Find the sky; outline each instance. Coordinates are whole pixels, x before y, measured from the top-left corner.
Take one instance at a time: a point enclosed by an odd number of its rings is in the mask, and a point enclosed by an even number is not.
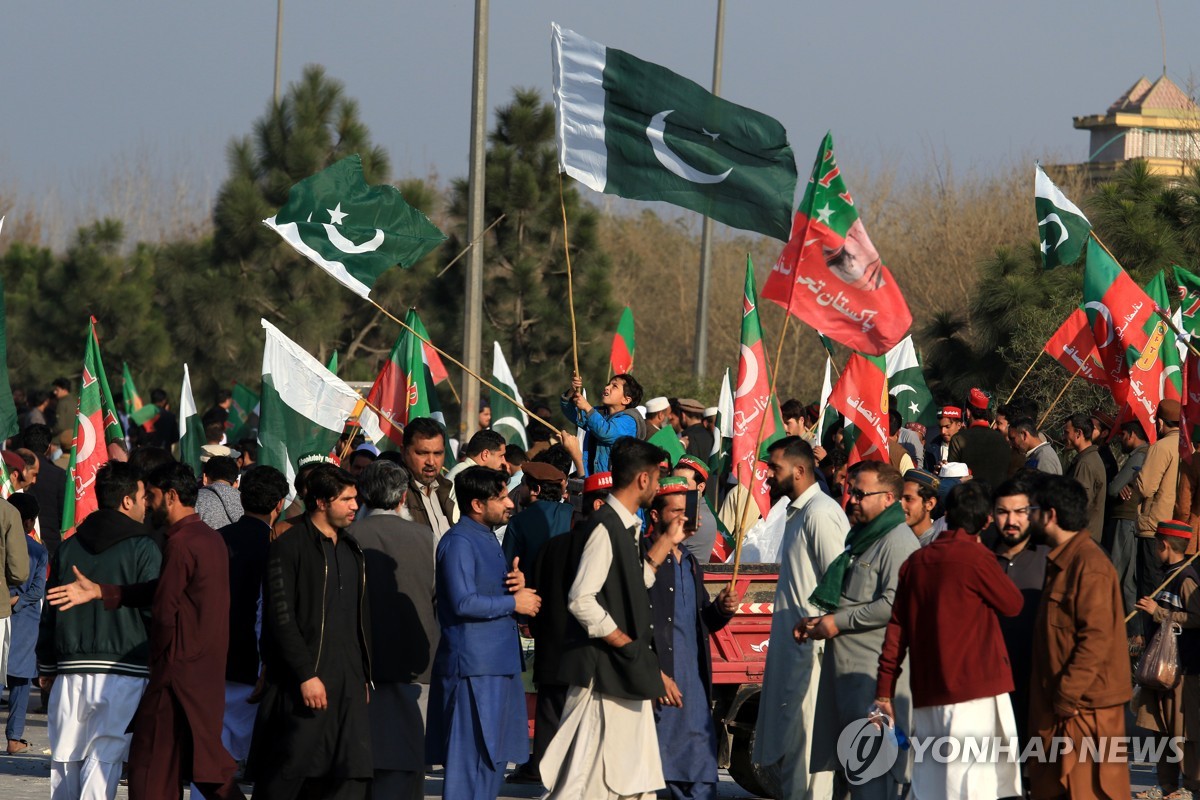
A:
[[[803,177],[826,129],[834,132],[840,163],[851,187],[855,171],[894,166],[901,175],[947,161],[960,171],[1008,169],[1024,158],[1071,162],[1087,159],[1088,135],[1072,128],[1072,117],[1102,112],[1140,77],[1161,74],[1164,49],[1152,0],[1016,0],[963,4],[923,0],[840,3],[787,0],[727,2],[722,96],[780,119],[787,130]],[[247,134],[271,101],[277,4],[271,0],[207,0],[199,3],[47,0],[5,4],[0,42],[0,193],[27,203],[57,202],[64,208],[104,208],[112,176],[137,165],[157,192],[166,184],[207,208],[226,172],[225,151],[230,139]],[[463,0],[415,2],[284,0],[282,74],[284,84],[297,79],[306,64],[320,63],[359,101],[362,118],[391,157],[393,178],[434,176],[443,183],[467,174],[474,4]],[[535,87],[550,98],[550,21],[709,85],[711,78],[717,0],[607,0],[599,3],[495,0],[490,9],[488,108],[505,104],[515,87]],[[1194,40],[1200,29],[1200,4],[1192,0],[1162,0],[1168,74],[1186,89],[1194,82]]]

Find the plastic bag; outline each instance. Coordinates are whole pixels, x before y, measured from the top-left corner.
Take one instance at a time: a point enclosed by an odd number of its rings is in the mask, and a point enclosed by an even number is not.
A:
[[[1135,681],[1139,686],[1158,691],[1172,691],[1179,683],[1183,675],[1179,667],[1177,638],[1181,632],[1181,626],[1177,623],[1161,625],[1139,660],[1135,675]]]

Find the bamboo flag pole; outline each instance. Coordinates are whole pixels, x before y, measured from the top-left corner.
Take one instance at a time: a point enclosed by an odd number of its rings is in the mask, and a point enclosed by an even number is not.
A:
[[[1173,571],[1172,575],[1146,596],[1153,597],[1163,590],[1178,574],[1178,570],[1188,567],[1200,554],[1200,550],[1191,556],[1179,566],[1177,570]],[[1137,608],[1126,616],[1124,621],[1127,623],[1140,611]]]
[[[436,278],[440,278],[456,263],[465,255],[490,231],[498,224],[506,218],[506,214],[504,212],[486,228],[459,253],[437,274]]]
[[[484,385],[511,402],[533,419],[560,435],[562,432],[549,422],[535,414],[509,394],[474,372],[459,360],[435,345],[427,338],[398,318],[368,295],[365,299],[377,308],[386,316],[426,344],[432,349]],[[368,403],[368,407],[381,414],[378,408]]]
[[[1006,405],[1011,402],[1013,398],[1038,361],[1045,351],[1044,349],[1039,351],[1037,355],[1016,385],[1005,402]]]
[[[347,421],[347,425],[360,419],[362,413],[366,406],[366,400],[360,396],[359,400],[356,404],[350,417]],[[339,462],[344,463],[350,451],[354,436],[350,434],[347,438],[339,457]],[[387,421],[391,422],[390,417]]]
[[[1039,421],[1037,427],[1040,430],[1063,395],[1088,362],[1084,360],[1070,378],[1060,391]]]
[[[558,183],[560,198],[560,207],[562,215],[564,239],[564,248],[567,272],[568,294],[572,340],[572,348],[574,372],[574,377],[580,377],[576,321],[573,297],[573,278],[569,248],[567,216],[566,212],[562,178],[562,173],[558,173]]]

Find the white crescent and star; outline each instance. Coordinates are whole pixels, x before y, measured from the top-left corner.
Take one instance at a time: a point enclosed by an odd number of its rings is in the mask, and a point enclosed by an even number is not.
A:
[[[654,115],[646,129],[646,134],[657,160],[669,171],[679,177],[690,182],[700,184],[715,184],[723,181],[732,173],[732,168],[715,175],[698,170],[687,163],[667,145],[664,136],[666,118],[674,110],[666,110]],[[704,135],[710,136],[715,141],[719,135],[703,130]]]
[[[743,379],[736,389],[735,396],[739,398],[747,395],[753,390],[758,379],[758,363],[751,348],[743,344],[741,348],[742,363],[747,365],[746,373]]]
[[[1053,248],[1055,251],[1069,239],[1069,233],[1059,216],[1055,213],[1051,212],[1044,217],[1038,224],[1040,227],[1049,223],[1053,223],[1058,225],[1062,233],[1061,238],[1057,240]],[[1043,253],[1049,252],[1049,248],[1044,240],[1041,247]]]
[[[1115,333],[1115,328],[1111,312],[1106,305],[1098,301],[1093,301],[1084,305],[1085,309],[1089,308],[1093,309],[1099,314],[1105,318],[1106,322],[1107,336],[1106,340],[1098,345],[1101,349],[1107,347],[1113,340]]]
[[[326,223],[322,224],[330,243],[341,252],[351,255],[356,255],[375,251],[384,243],[385,235],[381,229],[376,228],[373,238],[360,245],[345,237],[335,226],[341,225],[348,213],[341,211],[340,201],[333,209],[325,209],[330,216],[332,224]],[[311,213],[308,219],[311,223]]]
[[[890,394],[897,395],[902,392],[916,392],[915,388],[908,384],[898,384],[890,388]],[[908,407],[912,415],[916,415],[920,410],[919,406],[915,401],[911,401]]]
[[[88,460],[95,448],[97,437],[96,432],[93,427],[90,418],[81,413],[77,413],[77,417],[81,442],[76,454],[76,463],[81,464]]]

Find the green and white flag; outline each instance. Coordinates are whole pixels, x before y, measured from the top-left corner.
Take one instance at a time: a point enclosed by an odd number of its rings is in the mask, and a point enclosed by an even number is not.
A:
[[[422,213],[407,204],[398,189],[389,185],[369,186],[364,179],[360,157],[356,154],[345,158],[293,186],[286,204],[264,222],[296,250],[355,293],[366,298],[380,275],[397,264],[408,268],[445,240],[446,236]]]
[[[809,442],[815,446],[823,445],[827,435],[841,419],[841,415],[836,409],[829,405],[829,398],[832,393],[832,372],[833,362],[831,357],[827,356],[822,387],[819,400],[817,422]]]
[[[1074,264],[1082,253],[1092,227],[1083,212],[1062,193],[1037,163],[1035,178],[1035,205],[1044,269],[1051,269],[1060,265]]]
[[[906,337],[902,341],[885,354],[885,366],[889,393],[894,399],[894,407],[900,413],[903,425],[914,422],[924,424],[930,431],[937,426],[937,417],[932,394],[927,385],[921,364],[910,335]]]
[[[526,430],[529,421],[526,413],[515,403],[494,390],[490,390],[490,405],[492,412],[491,428],[504,437],[506,443],[519,445],[523,450],[529,448]],[[495,385],[523,405],[523,401],[511,372],[502,352],[499,342],[494,342],[492,378]]]
[[[192,467],[198,477],[201,470],[201,449],[206,442],[204,426],[195,403],[191,385],[188,365],[185,363],[179,410],[179,460]]]
[[[263,359],[259,430],[259,462],[277,468],[286,475],[290,485],[295,475],[297,458],[307,454],[328,454],[335,445],[349,418],[361,409],[359,421],[368,440],[378,441],[383,435],[376,415],[368,409],[360,408],[361,397],[355,391],[331,373],[327,367],[264,319],[260,321],[267,334]]]
[[[590,40],[552,23],[553,92],[555,105],[559,169],[593,190],[638,200],[657,200],[685,207],[737,228],[756,231],[787,242],[790,233],[797,170],[784,127],[771,117],[717,97],[694,82],[659,66]]]
[[[730,372],[728,368],[724,371],[717,407],[717,416],[714,428],[714,443],[709,459],[710,475],[719,474],[724,469],[733,435],[733,417],[734,403],[730,380]]]

